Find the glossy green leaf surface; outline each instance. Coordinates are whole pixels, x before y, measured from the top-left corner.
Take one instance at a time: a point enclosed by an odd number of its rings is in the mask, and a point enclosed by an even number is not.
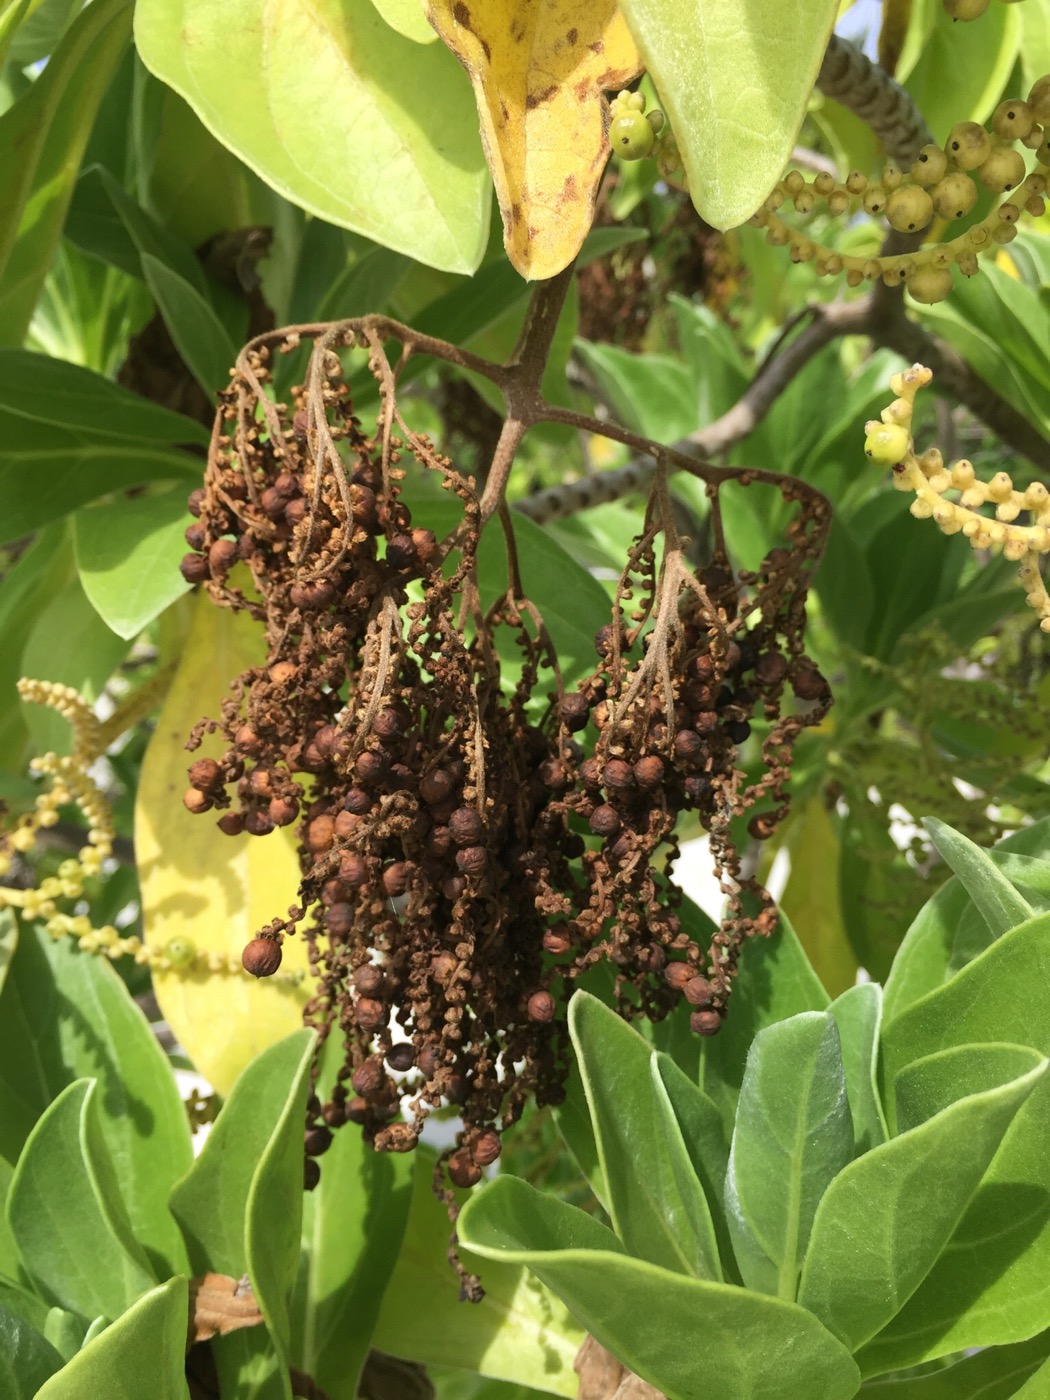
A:
[[[352,1125],[336,1133],[323,1159],[320,1184],[304,1197],[301,1267],[292,1308],[292,1354],[332,1400],[355,1400],[359,1375],[367,1354],[386,1287],[396,1262],[411,1203],[414,1162],[410,1154],[375,1153]]]
[[[774,0],[755,0],[743,8],[734,0],[623,0],[622,8],[670,122],[684,162],[691,198],[702,217],[716,228],[727,229],[744,223],[757,209],[782,174],[796,140],[838,10],[837,0],[818,0],[793,10]]]
[[[95,1338],[37,1392],[38,1400],[86,1400],[87,1396],[118,1400],[142,1400],[147,1392],[152,1400],[189,1400],[190,1393],[185,1378],[185,1353],[188,1322],[188,1286],[185,1277],[174,1277],[145,1294],[128,1310]]]
[[[49,1377],[63,1366],[63,1358],[35,1327],[5,1306],[0,1295],[0,1391],[7,1400],[30,1400]]]
[[[280,1112],[253,1172],[247,1198],[245,1216],[245,1247],[248,1273],[257,1302],[282,1364],[289,1364],[290,1332],[289,1304],[298,1269],[302,1221],[303,1129],[307,1097],[310,1091],[309,1074],[316,1046],[314,1034],[306,1030],[296,1033],[274,1048],[287,1047],[289,1066],[294,1049],[300,1056],[284,1089]]]
[[[186,550],[184,531],[189,519],[186,507],[187,492],[184,486],[173,486],[131,497],[125,496],[87,506],[74,516],[75,554],[82,587],[89,601],[114,633],[127,640],[132,638],[189,588],[177,567]]]
[[[480,261],[489,231],[490,195],[470,86],[456,61],[443,44],[419,44],[390,28],[370,3],[348,7],[324,0],[307,10],[271,3],[261,9],[245,0],[146,0],[135,8],[135,35],[140,55],[150,70],[179,93],[214,134],[275,189],[306,210],[429,265],[453,271],[472,272]]]
[[[923,823],[937,849],[959,879],[987,924],[992,935],[996,937],[1032,917],[1032,907],[1000,871],[987,852],[945,823],[933,818],[926,818]]]
[[[23,339],[57,244],[80,163],[97,109],[130,34],[131,7],[128,0],[97,0],[81,12],[31,87],[0,118],[0,187],[6,195],[0,210],[0,344],[19,345]]]
[[[246,1208],[256,1171],[260,1168],[272,1139],[283,1130],[290,1104],[297,1103],[306,1056],[312,1052],[313,1034],[303,1029],[274,1044],[258,1055],[238,1077],[198,1157],[170,1194],[171,1209],[183,1231],[194,1276],[210,1270],[238,1278],[248,1271],[248,1248],[246,1240]],[[295,1242],[298,1246],[299,1218],[296,1208]],[[286,1201],[281,1210],[290,1210]]]
[[[17,1163],[7,1202],[7,1218],[27,1272],[44,1294],[89,1319],[99,1315],[114,1319],[155,1282],[145,1255],[135,1239],[121,1197],[119,1180],[99,1125],[97,1083],[79,1079],[58,1095],[34,1128]]]
[[[411,1207],[399,1255],[383,1298],[372,1340],[373,1347],[426,1365],[455,1366],[489,1377],[520,1382],[540,1390],[576,1400],[579,1380],[572,1366],[585,1333],[562,1301],[538,1282],[521,1263],[504,1259],[481,1260],[466,1249],[461,1235],[461,1257],[466,1269],[482,1274],[485,1297],[475,1306],[462,1302],[458,1278],[446,1261],[450,1227],[447,1210],[433,1195],[433,1154],[421,1147],[412,1155],[416,1158]],[[583,1219],[617,1247],[612,1233],[580,1213]]]
[[[570,1000],[569,1027],[580,1068],[608,1196],[607,1205],[616,1233],[630,1253],[674,1271],[707,1278],[721,1278],[713,1231],[704,1195],[694,1175],[669,1100],[653,1080],[650,1045],[611,1009],[581,990]]]
[[[823,1011],[831,1001],[810,964],[788,919],[781,913],[776,931],[768,938],[752,938],[744,947],[734,987],[732,1012],[716,1037],[705,1040],[701,1057],[700,1086],[718,1106],[727,1124],[727,1138],[731,1130],[750,1045],[761,1029],[804,1011]]]
[[[712,1375],[718,1376],[719,1400],[783,1400],[785,1356],[790,1356],[791,1385],[809,1400],[845,1400],[856,1393],[860,1378],[850,1354],[810,1313],[790,1302],[750,1292],[729,1285],[690,1278],[623,1254],[613,1234],[579,1210],[546,1196],[514,1178],[502,1177],[475,1194],[459,1217],[460,1239],[482,1257],[522,1262],[567,1302],[586,1329],[638,1374],[673,1400],[694,1400]]]
[[[815,1213],[830,1183],[853,1156],[854,1137],[837,1027],[829,1012],[805,1012],[760,1031],[751,1048],[743,1080],[725,1182],[725,1208],[737,1261],[746,1286],[793,1301]]]
[[[146,281],[181,356],[206,394],[211,398],[227,385],[236,356],[236,350],[228,333],[207,300],[192,286],[163,262],[145,253],[142,257],[142,266]]]
[[[832,1002],[828,1010],[837,1025],[857,1154],[867,1151],[887,1138],[887,1128],[877,1085],[878,1051],[882,1004],[882,988],[876,983],[864,983],[849,989]]]
[[[1050,1335],[1044,1333],[1027,1341],[1010,1346],[990,1348],[928,1375],[908,1379],[890,1378],[866,1382],[861,1394],[874,1400],[1021,1400],[1041,1400],[1047,1392],[1036,1385],[1031,1391],[1025,1386],[1027,1381],[1037,1382],[1043,1359],[1050,1351]]]
[[[1013,1117],[1042,1077],[1045,1065],[997,1088],[964,1098],[914,1128],[853,1161],[831,1184],[817,1212],[800,1284],[799,1299],[854,1351],[889,1322],[930,1272],[964,1214]]]
[[[186,1268],[185,1254],[178,1228],[166,1208],[170,1186],[190,1165],[192,1154],[186,1113],[168,1060],[124,984],[108,960],[83,954],[68,941],[55,942],[40,929],[24,928],[0,1002],[0,1154],[15,1161],[33,1124],[57,1095],[75,1080],[91,1076],[99,1082],[92,1109],[119,1181],[121,1198],[136,1238],[157,1265],[160,1276]]]

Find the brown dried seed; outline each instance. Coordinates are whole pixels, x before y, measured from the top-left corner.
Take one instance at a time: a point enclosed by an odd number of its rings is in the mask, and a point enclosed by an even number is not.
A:
[[[315,817],[309,824],[306,833],[306,844],[309,850],[316,854],[327,850],[333,843],[335,832],[335,822],[332,816],[327,814]]]
[[[693,762],[705,755],[707,751],[707,745],[705,741],[697,731],[692,729],[683,729],[676,733],[673,744],[673,750],[676,760],[687,762]]]
[[[369,997],[363,997],[358,1000],[355,1010],[355,1015],[358,1025],[367,1030],[372,1030],[385,1022],[386,1016],[386,1009],[382,1002]]]
[[[234,836],[241,834],[244,828],[244,816],[239,812],[230,811],[223,814],[217,822],[217,826],[225,835]]]
[[[788,671],[788,661],[779,651],[770,651],[759,656],[754,669],[755,678],[761,685],[770,687],[781,684]]]
[[[355,763],[355,772],[362,781],[369,782],[376,782],[382,779],[389,766],[389,761],[386,755],[378,751],[364,750],[358,757]]]
[[[632,788],[635,782],[634,773],[631,765],[623,760],[613,758],[606,763],[603,776],[606,789],[623,790]]]
[[[488,857],[486,849],[481,846],[469,846],[461,849],[457,852],[456,859],[457,868],[466,875],[480,875],[486,868]]]
[[[483,823],[479,814],[474,808],[463,806],[453,811],[447,824],[457,845],[464,847],[476,845],[483,833]]]
[[[602,804],[595,808],[589,819],[590,830],[596,835],[607,837],[612,836],[619,832],[621,825],[621,818],[615,808],[608,804]]]
[[[221,785],[223,776],[219,764],[212,758],[203,758],[196,761],[189,767],[188,774],[189,780],[192,786],[206,792]]]
[[[305,1192],[311,1192],[319,1185],[321,1177],[321,1169],[319,1164],[314,1158],[306,1156],[303,1162],[303,1188]]]
[[[415,1046],[408,1042],[403,1042],[391,1047],[386,1056],[387,1063],[391,1069],[397,1072],[406,1072],[414,1067],[416,1060]]]
[[[449,1158],[448,1165],[449,1176],[454,1185],[462,1189],[466,1189],[475,1186],[482,1178],[482,1172],[464,1149],[460,1149]]]
[[[419,789],[422,800],[429,805],[435,805],[445,800],[453,791],[455,784],[455,780],[452,773],[444,768],[435,768],[420,779]]]
[[[183,795],[183,805],[190,812],[194,814],[201,814],[210,810],[213,804],[210,797],[195,787],[190,787]]]
[[[332,1139],[332,1134],[328,1126],[316,1125],[306,1130],[304,1137],[304,1145],[306,1154],[310,1157],[317,1157],[323,1155],[331,1145]]]
[[[210,574],[215,578],[223,578],[238,557],[237,543],[232,540],[220,539],[214,541],[209,548],[207,557]]]
[[[345,852],[341,858],[338,873],[338,877],[341,882],[352,889],[360,888],[368,882],[369,872],[367,861],[363,856],[356,852]]]
[[[545,950],[555,956],[562,956],[572,948],[572,941],[567,925],[559,924],[545,931],[543,937],[543,945]]]
[[[191,492],[187,500],[187,510],[192,516],[197,517],[201,515],[205,498],[205,491],[203,487],[198,487]]]
[[[325,923],[329,933],[338,938],[344,938],[349,934],[353,926],[354,918],[354,911],[353,906],[345,902],[339,902],[331,905],[327,910],[325,917]]]
[[[527,1014],[530,1019],[537,1022],[550,1022],[556,1014],[556,1005],[554,997],[547,990],[538,990],[529,997],[527,1005]]]
[[[366,1097],[374,1096],[386,1083],[386,1076],[381,1059],[377,1056],[369,1056],[354,1072],[351,1078],[351,1084],[356,1093]],[[350,1112],[353,1105],[352,1099],[347,1107],[347,1117],[350,1118]]]
[[[187,553],[180,562],[179,569],[185,581],[192,585],[202,583],[210,577],[210,571],[208,561],[204,555],[195,553]]]
[[[403,861],[397,861],[386,866],[381,875],[381,881],[384,891],[389,897],[394,898],[403,895],[408,887],[409,879],[409,869],[407,863]]]
[[[590,714],[590,707],[587,697],[579,693],[571,693],[564,696],[558,705],[558,715],[560,720],[572,733],[584,728],[588,722]]]
[[[720,1014],[716,1009],[695,1011],[690,1017],[690,1025],[693,1032],[703,1036],[712,1036],[718,1033],[721,1027],[722,1019]]]
[[[481,1167],[489,1165],[499,1157],[501,1150],[501,1140],[497,1132],[491,1130],[482,1133],[474,1142],[472,1152],[474,1162]]]
[[[242,964],[246,971],[258,978],[273,975],[281,965],[282,957],[282,946],[276,939],[255,938],[246,945],[242,953]]]
[[[702,976],[693,976],[687,981],[682,989],[686,999],[691,1004],[700,1008],[705,1008],[710,1006],[717,990],[714,984]]]
[[[275,826],[284,827],[293,824],[297,819],[299,812],[299,804],[295,798],[289,796],[273,797],[268,805],[268,813]]]
[[[634,765],[633,770],[634,779],[639,787],[648,790],[658,787],[663,781],[665,773],[664,763],[658,756],[650,755],[638,759]]]
[[[689,962],[673,961],[664,969],[664,976],[669,985],[676,990],[682,990],[688,982],[696,978],[696,970]]]
[[[384,983],[384,975],[382,969],[374,964],[366,963],[359,966],[354,973],[354,985],[359,994],[363,996],[377,996],[382,990]]]
[[[268,835],[274,828],[274,824],[267,811],[260,809],[254,809],[244,814],[244,828],[250,835],[258,837]]]

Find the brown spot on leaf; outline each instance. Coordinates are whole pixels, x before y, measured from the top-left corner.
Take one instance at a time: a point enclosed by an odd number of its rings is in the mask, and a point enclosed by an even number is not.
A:
[[[541,93],[535,94],[530,93],[526,98],[526,108],[531,111],[541,104],[550,100],[558,91],[557,85],[551,85]]]
[[[452,14],[453,18],[460,26],[469,30],[471,29],[471,17],[469,9],[461,0],[457,0],[452,9]]]
[[[577,196],[577,184],[575,176],[570,173],[565,179],[563,184],[562,195],[565,200],[574,200]]]
[[[491,51],[490,46],[486,40],[482,37],[478,36],[487,62],[491,62]]]
[[[578,32],[576,28],[572,28],[567,33],[566,38],[569,45],[573,46],[577,43],[578,37]]]
[[[599,55],[604,52],[604,42],[600,39],[588,45],[589,50],[594,54]]]

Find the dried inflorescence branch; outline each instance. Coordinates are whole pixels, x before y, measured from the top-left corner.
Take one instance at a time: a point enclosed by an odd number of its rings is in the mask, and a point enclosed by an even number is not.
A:
[[[314,1104],[307,1152],[320,1156],[334,1127],[352,1120],[379,1149],[410,1150],[433,1109],[455,1104],[464,1125],[446,1166],[455,1185],[473,1185],[529,1099],[559,1103],[567,1066],[566,1003],[577,978],[603,959],[613,963],[621,1012],[661,1017],[685,997],[701,1035],[721,1026],[742,939],[776,921],[764,891],[742,877],[730,823],[761,801],[750,832],[767,837],[782,814],[793,739],[827,710],[829,688],[803,653],[805,588],[826,536],[829,508],[818,492],[774,474],[707,467],[620,431],[545,404],[526,378],[543,370],[526,343],[508,367],[470,362],[506,390],[515,434],[547,417],[606,434],[697,474],[708,483],[718,555],[699,577],[691,574],[674,527],[662,471],[620,584],[610,623],[597,634],[594,671],[567,693],[541,617],[518,579],[512,521],[492,481],[505,478],[511,462],[504,440],[483,497],[431,443],[404,422],[385,342],[418,349],[416,333],[378,317],[262,336],[243,351],[216,421],[204,489],[193,494],[184,574],[224,606],[248,611],[266,627],[267,661],[238,678],[219,716],[199,724],[191,748],[210,730],[224,736],[225,752],[191,764],[185,806],[197,813],[217,811],[222,832],[258,834],[298,822],[302,876],[299,906],[272,921],[245,949],[245,966],[262,975],[278,967],[283,937],[302,931],[320,987],[306,1014],[323,1035],[338,1034],[347,1052],[327,1102]],[[669,877],[677,818],[694,811],[711,834],[730,909],[709,948],[696,945],[674,911],[679,897]],[[719,490],[762,480],[799,507],[785,543],[753,574],[734,574],[721,533]],[[460,524],[439,541],[403,500],[406,473],[433,475],[461,504]],[[511,563],[508,591],[486,607],[479,593],[475,554],[486,520],[504,531]],[[376,430],[367,434],[352,411],[344,360],[353,349],[366,352],[382,398]],[[287,405],[273,400],[271,358],[314,338],[308,371]],[[755,717],[769,724],[761,777],[750,785],[737,759]],[[507,684],[498,658],[520,652],[516,683]],[[760,912],[744,913],[746,893],[758,895]],[[530,322],[541,329],[551,315],[541,307]]]
[[[897,399],[882,411],[881,419],[866,423],[865,451],[870,460],[892,467],[895,488],[916,493],[910,512],[919,519],[931,518],[947,536],[963,532],[975,549],[1000,550],[1008,560],[1020,563],[1019,575],[1026,592],[1026,602],[1039,613],[1041,630],[1050,632],[1050,601],[1040,569],[1040,558],[1050,552],[1050,492],[1044,484],[1035,481],[1022,490],[1015,489],[1010,475],[1000,470],[988,483],[977,479],[973,464],[965,458],[945,467],[942,455],[935,446],[916,456],[910,432],[916,393],[932,380],[932,372],[924,366],[916,365],[892,377],[889,384]],[[947,498],[948,491],[959,492],[958,502]],[[1028,523],[1017,523],[1022,513],[1029,515]],[[986,506],[994,506],[994,514],[983,513]]]

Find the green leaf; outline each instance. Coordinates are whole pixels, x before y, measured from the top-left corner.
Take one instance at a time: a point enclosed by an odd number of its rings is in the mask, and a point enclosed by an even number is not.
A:
[[[837,1027],[829,1012],[804,1012],[759,1032],[748,1055],[725,1180],[725,1206],[736,1258],[747,1287],[793,1301],[816,1210],[826,1189],[852,1156],[854,1139]]]
[[[128,990],[108,960],[80,953],[69,940],[55,942],[40,929],[24,928],[0,1002],[0,1153],[14,1161],[37,1117],[73,1080],[91,1077],[99,1083],[92,1107],[121,1186],[122,1200],[135,1235],[161,1275],[186,1268],[180,1234],[165,1205],[171,1184],[191,1164],[192,1150],[185,1110],[167,1059]]]
[[[21,666],[23,651],[40,612],[72,575],[72,561],[65,526],[53,525],[40,532],[5,573],[0,583],[0,634],[5,640],[0,652],[0,694],[12,697],[18,679],[24,674]],[[12,775],[23,771],[28,760],[29,737],[22,706],[9,703],[0,707],[0,771]]]
[[[48,1304],[25,1287],[12,1281],[13,1274],[22,1274],[16,1258],[11,1267],[11,1274],[4,1270],[5,1276],[0,1276],[0,1304],[10,1312],[27,1322],[43,1335],[50,1314],[62,1310],[49,1308]],[[13,1170],[4,1162],[5,1174],[8,1182]],[[5,1215],[0,1228],[9,1234]],[[15,1248],[12,1239],[10,1248]]]
[[[776,931],[768,938],[753,938],[744,946],[734,987],[732,1007],[718,1035],[704,1042],[701,1061],[700,1086],[717,1104],[728,1126],[727,1137],[735,1116],[737,1099],[751,1043],[761,1029],[804,1011],[826,1009],[831,1001],[817,978],[788,920],[781,912]]]
[[[926,1056],[907,1065],[895,1078],[894,1087],[899,1131],[903,1132],[924,1122],[963,1097],[995,1088],[1040,1067],[1045,1058],[1029,1047],[1005,1044],[958,1045]]]
[[[695,0],[686,6],[676,0],[623,0],[623,11],[666,112],[683,159],[692,201],[703,218],[721,231],[742,224],[755,212],[782,174],[796,140],[838,11],[838,0],[822,0],[791,11],[775,0],[752,0],[744,10],[733,0]]]
[[[861,1393],[872,1400],[1022,1400],[1044,1400],[1046,1389],[1039,1389],[1037,1372],[1050,1349],[1050,1334],[1044,1333],[1029,1340],[1010,1346],[990,1348],[928,1375],[906,1379],[890,1378],[866,1382]],[[1034,1384],[1031,1390],[1023,1384],[1030,1378]]]
[[[160,488],[134,497],[121,496],[83,508],[74,518],[75,551],[81,584],[89,601],[113,632],[129,641],[168,606],[189,589],[177,567],[186,550],[184,532],[188,519],[185,487]]]
[[[53,1307],[47,1310],[43,1331],[45,1337],[55,1348],[67,1363],[80,1351],[87,1334],[87,1326],[82,1318],[59,1307]]]
[[[360,1132],[351,1126],[334,1134],[332,1144],[323,1157],[320,1184],[305,1197],[300,1271],[293,1307],[292,1353],[300,1367],[309,1374],[332,1400],[355,1400],[358,1382],[388,1282],[397,1259],[411,1204],[414,1163],[411,1154],[379,1153],[365,1143]]]
[[[105,443],[116,439],[167,444],[207,444],[209,437],[202,424],[141,397],[89,369],[37,353],[15,349],[0,349],[0,410],[42,424],[53,425],[80,434],[97,434]]]
[[[447,1211],[433,1193],[433,1154],[421,1147],[413,1154],[416,1158],[412,1202],[400,1254],[383,1298],[372,1342],[375,1348],[425,1365],[454,1366],[494,1378],[514,1381],[575,1400],[579,1382],[572,1365],[585,1333],[557,1297],[538,1284],[521,1264],[511,1261],[485,1262],[461,1248],[461,1257],[466,1269],[482,1273],[485,1297],[475,1306],[461,1300],[459,1280],[447,1262],[450,1227]],[[619,1247],[612,1233],[583,1215],[583,1219]]]
[[[398,33],[419,43],[431,43],[437,40],[437,33],[428,23],[422,10],[416,0],[372,0],[384,20]]]
[[[63,1358],[38,1330],[16,1313],[9,1310],[0,1299],[0,1391],[7,1400],[30,1400],[50,1376],[63,1366]]]
[[[724,1208],[724,1187],[728,1156],[722,1118],[715,1104],[700,1090],[668,1055],[658,1051],[652,1059],[652,1070],[661,1090],[661,1110],[665,1102],[677,1125],[679,1137],[684,1145],[693,1175],[700,1186],[704,1199],[703,1214],[709,1217],[717,1242],[717,1251],[726,1281],[740,1283]]]
[[[671,1105],[651,1065],[653,1053],[648,1043],[613,1011],[582,990],[569,1001],[569,1030],[580,1068],[608,1197],[606,1204],[616,1233],[631,1253],[669,1269],[699,1277],[720,1279],[721,1273],[713,1229],[704,1194],[692,1170]]]
[[[1033,914],[1050,912],[1050,860],[997,851],[986,852],[1000,874],[1031,907]],[[1000,934],[997,929],[994,934],[980,911],[980,904],[975,900],[961,915],[955,931],[948,968],[949,974],[953,974],[984,950]]]
[[[0,342],[15,346],[22,342],[57,245],[78,170],[98,106],[129,37],[131,13],[130,0],[97,0],[84,7],[31,87],[0,118],[0,186],[5,196],[0,214]]]
[[[83,1400],[88,1396],[105,1396],[107,1400],[143,1400],[143,1379],[148,1377],[149,1400],[190,1400],[185,1375],[185,1354],[188,1325],[188,1285],[185,1277],[174,1277],[147,1293],[82,1350],[37,1392],[37,1400]]]
[[[616,346],[577,340],[575,350],[596,382],[600,396],[625,427],[661,442],[673,442],[695,429],[699,422],[699,408],[692,370],[681,359],[667,355],[635,354]]]
[[[865,983],[852,988],[840,995],[828,1009],[838,1028],[850,1110],[853,1123],[856,1155],[866,1152],[886,1139],[888,1131],[877,1087],[877,1071],[882,1002],[882,988],[874,983]]]
[[[246,1238],[246,1206],[256,1173],[268,1159],[268,1148],[276,1136],[283,1141],[289,1108],[298,1100],[306,1057],[313,1049],[313,1034],[305,1029],[296,1032],[264,1050],[238,1077],[197,1159],[171,1192],[170,1206],[184,1233],[192,1271],[196,1276],[210,1270],[237,1278],[248,1272],[248,1248]],[[280,1212],[289,1211],[289,1201],[280,1201]],[[296,1206],[296,1242],[299,1237],[299,1218]]]
[[[442,44],[419,44],[393,31],[369,3],[349,7],[321,0],[306,11],[230,5],[223,0],[143,0],[136,7],[134,36],[145,66],[187,100],[206,127],[270,185],[300,207],[434,267],[470,274],[479,265],[487,238],[491,200],[470,86],[452,55]]]
[[[904,84],[938,140],[945,140],[952,125],[963,120],[986,121],[1002,96],[1017,55],[1021,26],[1011,6],[990,6],[981,24],[949,23],[941,13],[918,52],[910,44],[904,52],[896,77]],[[962,99],[951,100],[953,87]]]
[[[17,946],[18,938],[18,927],[13,910],[4,908],[0,913],[0,995],[2,993],[7,974]]]
[[[1008,879],[1004,877],[986,851],[964,836],[936,818],[923,818],[923,824],[940,854],[958,877],[987,924],[993,936],[999,936],[1032,917],[1033,910]]]
[[[279,1044],[289,1047],[289,1065],[292,1049],[298,1049],[298,1064],[285,1090],[279,1116],[255,1168],[248,1191],[245,1218],[245,1247],[248,1275],[271,1338],[283,1367],[289,1363],[290,1331],[289,1304],[298,1269],[302,1223],[303,1131],[307,1097],[310,1091],[309,1075],[316,1048],[316,1036],[303,1030]]]
[[[144,252],[142,266],[146,281],[179,353],[206,394],[213,397],[228,384],[237,353],[229,334],[208,302],[198,291],[163,262]]]
[[[963,1098],[929,1119],[850,1163],[832,1183],[819,1206],[802,1274],[798,1298],[855,1352],[894,1317],[934,1266],[962,1218],[1011,1121],[1045,1072],[1046,1064],[994,1089]]]
[[[33,1129],[16,1166],[7,1203],[8,1220],[26,1270],[37,1288],[87,1319],[100,1315],[114,1319],[155,1282],[143,1251],[135,1239],[121,1196],[117,1174],[100,1127],[95,1081],[77,1080],[58,1096]]]
[[[674,1400],[694,1400],[716,1376],[720,1400],[776,1400],[784,1394],[784,1356],[790,1356],[790,1383],[795,1393],[809,1400],[843,1400],[856,1394],[860,1378],[851,1356],[811,1315],[795,1304],[723,1284],[691,1278],[624,1255],[612,1233],[575,1208],[539,1193],[520,1180],[503,1176],[478,1192],[466,1205],[458,1221],[459,1237],[472,1251],[486,1258],[523,1263],[565,1300],[590,1333],[635,1372]]]

